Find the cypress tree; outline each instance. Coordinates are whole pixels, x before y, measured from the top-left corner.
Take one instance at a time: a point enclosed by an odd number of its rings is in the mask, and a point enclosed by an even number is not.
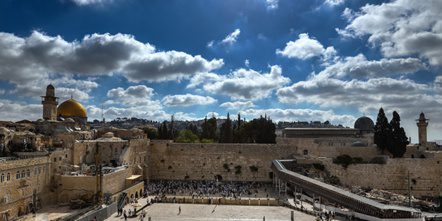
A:
[[[377,118],[376,124],[374,128],[374,142],[381,151],[383,152],[387,149],[390,144],[389,138],[391,137],[391,128],[387,118],[385,115],[383,108],[380,108],[379,111]]]
[[[393,113],[393,117],[390,123],[391,129],[392,129],[391,134],[390,144],[388,148],[390,153],[395,157],[401,157],[405,154],[406,150],[406,147],[409,143],[408,139],[404,130],[400,125],[400,118],[399,114],[395,111]]]

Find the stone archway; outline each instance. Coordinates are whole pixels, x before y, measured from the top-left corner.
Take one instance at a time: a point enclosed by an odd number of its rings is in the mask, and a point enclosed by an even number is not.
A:
[[[214,180],[221,181],[223,180],[223,177],[221,175],[217,174],[217,176],[216,174],[214,178],[216,179]]]

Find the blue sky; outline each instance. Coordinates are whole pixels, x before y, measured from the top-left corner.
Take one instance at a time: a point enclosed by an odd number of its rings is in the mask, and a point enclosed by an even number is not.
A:
[[[402,122],[409,136],[416,142],[417,132],[414,120],[422,110],[430,118],[429,139],[441,139],[442,123],[440,118],[442,83],[441,71],[442,59],[442,2],[435,0],[420,4],[411,0],[384,1],[332,0],[225,0],[221,1],[207,0],[180,1],[94,0],[17,1],[6,0],[0,2],[0,112],[5,120],[36,119],[41,117],[40,98],[47,84],[53,83],[61,101],[73,96],[87,107],[90,119],[100,118],[102,108],[106,118],[137,117],[158,120],[168,119],[172,113],[179,119],[199,119],[212,112],[220,116],[240,112],[249,119],[266,114],[277,120],[297,121],[328,120],[335,124],[351,126],[359,116],[366,115],[374,120],[379,108],[384,107],[389,118],[394,109],[402,115]]]

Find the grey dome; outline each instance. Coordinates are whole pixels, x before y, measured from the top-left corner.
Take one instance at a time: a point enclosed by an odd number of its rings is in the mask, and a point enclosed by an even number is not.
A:
[[[357,119],[354,124],[354,128],[363,131],[373,131],[374,129],[374,122],[368,117],[367,117],[364,116]]]

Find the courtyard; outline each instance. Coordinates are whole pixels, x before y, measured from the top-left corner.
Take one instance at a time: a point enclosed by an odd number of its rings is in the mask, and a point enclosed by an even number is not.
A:
[[[289,221],[291,217],[291,210],[285,207],[273,206],[249,206],[215,205],[189,204],[180,204],[158,203],[145,208],[146,216],[145,221],[147,221],[150,216],[152,221],[201,221],[208,220],[219,221],[223,220],[254,221],[262,220],[265,216],[265,220],[278,221]],[[315,220],[315,217],[296,211],[294,211],[294,217],[296,221],[308,221]],[[124,220],[123,216],[117,216],[117,212],[105,220],[110,221],[115,221]],[[137,217],[135,218],[128,218],[128,220],[141,220]],[[131,207],[125,206],[126,211]],[[181,208],[181,212],[179,212],[179,208]]]

